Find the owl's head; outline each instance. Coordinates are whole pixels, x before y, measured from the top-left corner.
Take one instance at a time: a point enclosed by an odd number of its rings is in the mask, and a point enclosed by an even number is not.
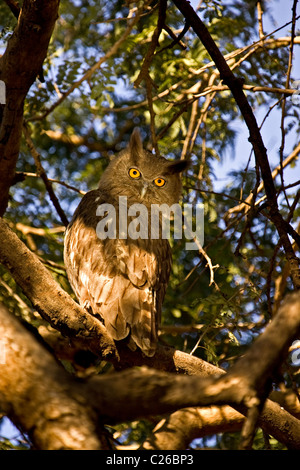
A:
[[[171,205],[178,202],[181,192],[181,178],[180,173],[187,168],[188,162],[184,160],[169,161],[165,158],[156,156],[148,151],[144,149],[138,129],[134,129],[128,147],[113,158],[101,178],[99,184],[99,189],[109,192],[112,197],[125,196],[133,203],[137,202],[147,205],[164,203]]]

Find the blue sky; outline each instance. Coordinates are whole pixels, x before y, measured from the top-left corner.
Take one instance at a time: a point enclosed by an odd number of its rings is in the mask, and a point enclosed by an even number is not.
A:
[[[224,178],[230,171],[245,167],[249,158],[251,147],[248,141],[248,131],[244,123],[237,119],[234,124],[238,130],[238,136],[234,153],[226,156],[221,163],[215,163],[214,168],[217,178],[215,182],[216,189],[220,189],[224,187],[225,182],[231,178]],[[279,162],[279,148],[281,143],[280,124],[281,115],[280,108],[275,108],[272,112],[262,128],[262,134],[264,142],[268,152],[270,163],[273,169]],[[290,21],[292,4],[291,0],[277,0],[265,3],[271,11],[276,24],[273,24],[266,18],[264,22],[264,29],[265,33],[269,33],[278,27]],[[291,77],[295,80],[300,80],[300,45],[295,45],[294,54],[294,63]],[[285,179],[286,185],[300,179],[300,161],[298,161],[295,168],[285,170]],[[15,437],[18,435],[18,431],[6,420],[4,425],[0,430],[0,436]],[[286,139],[286,146],[285,157],[289,154],[295,144],[296,138],[295,133],[290,133]],[[259,126],[266,113],[266,109],[260,109],[255,112]],[[290,26],[275,34],[276,37],[281,37],[289,34]],[[200,0],[191,0],[192,6],[197,6]],[[251,167],[254,166],[253,156],[251,162]],[[298,14],[300,14],[300,9],[298,4]],[[274,102],[278,99],[274,95]]]
[[[248,161],[251,150],[251,146],[248,140],[249,134],[245,123],[238,119],[233,124],[238,131],[238,135],[234,153],[226,156],[221,163],[215,162],[214,169],[217,178],[214,183],[216,190],[223,188],[225,184],[232,179],[226,176],[230,171],[245,168]],[[281,143],[281,132],[280,128],[281,110],[280,105],[272,111],[263,126],[261,132],[268,155],[270,163],[272,169],[279,164],[279,150]],[[273,18],[272,23],[268,17],[264,18],[264,32],[267,34],[290,21],[292,16],[291,10],[293,2],[292,0],[277,0],[266,3]],[[286,168],[284,172],[285,178],[285,183],[289,184],[300,179],[300,157],[294,168]],[[291,76],[293,80],[300,80],[300,44],[294,46],[294,55],[292,72]],[[294,131],[286,136],[286,142],[284,156],[288,156],[296,142],[300,140],[300,135],[296,136]],[[267,112],[266,108],[262,108],[254,110],[258,125],[260,126]],[[291,24],[273,35],[278,38],[290,35]],[[250,168],[254,168],[254,156],[252,156]],[[283,74],[283,88],[285,85],[285,74]],[[273,104],[279,98],[275,94]],[[197,4],[197,0],[192,0],[191,4]],[[286,118],[285,122],[286,126],[290,120]],[[299,4],[297,13],[300,14]]]

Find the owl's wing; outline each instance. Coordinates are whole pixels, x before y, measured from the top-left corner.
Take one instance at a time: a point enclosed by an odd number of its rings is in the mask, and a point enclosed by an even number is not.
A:
[[[130,240],[118,240],[118,247],[122,246],[122,253],[119,258],[121,272],[118,276],[129,280],[125,290],[123,296],[118,298],[119,306],[119,310],[126,322],[130,325],[131,339],[149,356],[153,355],[156,349],[157,337],[157,331],[160,321],[161,309],[169,277],[171,266],[171,256],[169,244],[166,240],[143,240],[139,239],[134,241]]]
[[[66,233],[64,255],[66,268],[70,283],[81,305],[92,308],[93,314],[101,316],[108,331],[115,340],[122,340],[130,334],[131,338],[131,347],[137,345],[146,355],[151,356],[155,353],[157,338],[157,327],[160,320],[161,308],[167,285],[171,267],[171,251],[167,240],[99,239],[95,230],[100,219],[96,215],[96,211],[99,204],[108,203],[108,197],[98,189],[86,194],[79,205],[69,226]]]

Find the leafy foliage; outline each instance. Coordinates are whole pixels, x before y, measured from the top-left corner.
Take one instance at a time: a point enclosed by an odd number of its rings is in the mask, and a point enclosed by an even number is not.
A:
[[[67,183],[83,192],[94,189],[112,154],[122,149],[126,144],[134,127],[139,126],[150,150],[158,143],[160,152],[174,158],[187,157],[193,163],[184,178],[184,202],[204,203],[205,215],[205,257],[200,252],[184,250],[184,241],[173,241],[173,271],[165,301],[161,333],[161,341],[226,368],[244,351],[273,315],[282,296],[293,288],[285,269],[286,261],[263,200],[246,212],[248,205],[236,207],[250,196],[259,183],[252,157],[247,168],[240,169],[235,144],[240,128],[237,106],[227,89],[214,89],[223,84],[205,49],[190,28],[179,42],[174,41],[184,26],[183,18],[172,3],[168,3],[165,23],[144,80],[134,87],[150,47],[160,14],[158,2],[113,2],[75,0],[61,2],[60,14],[44,66],[45,83],[36,81],[25,101],[25,118],[32,139],[48,178],[55,180],[52,187],[69,220],[81,197],[80,193],[60,183]],[[272,87],[285,88],[289,56],[289,44],[277,42],[273,35],[262,47],[242,50],[259,39],[256,2],[228,2],[206,1],[201,3],[199,12],[224,55],[239,51],[229,62],[235,73],[246,85],[263,86],[267,89],[258,93],[246,91],[251,106],[267,115],[273,108],[280,113],[282,98],[267,90]],[[17,168],[20,181],[12,188],[10,205],[6,217],[21,237],[47,265],[59,282],[71,293],[62,263],[63,231],[62,224],[43,182],[38,176],[35,161],[24,139]],[[31,307],[7,272],[1,268],[0,299],[14,312],[32,323]],[[299,222],[299,210],[294,207],[297,185],[285,191],[278,176],[278,196],[283,216],[290,219],[295,228]],[[295,146],[299,133],[299,109],[288,96],[285,101],[285,129],[290,148]],[[1,29],[3,48],[16,22],[5,5],[0,5]],[[135,423],[125,429],[119,426],[127,441],[138,442],[144,438],[149,425]],[[228,163],[227,186],[216,188],[216,161],[226,162],[230,153],[233,159]],[[109,53],[128,28],[129,17],[139,14],[140,18],[114,54]],[[216,441],[218,447],[236,447],[235,438],[225,435]],[[100,59],[107,57],[85,80],[79,81]],[[265,446],[264,436],[258,435],[255,442],[257,449]],[[207,265],[208,256],[216,268],[212,272]],[[156,138],[151,137],[150,128],[155,131]],[[264,15],[267,19],[269,11],[266,5]],[[256,200],[264,195],[262,190]]]

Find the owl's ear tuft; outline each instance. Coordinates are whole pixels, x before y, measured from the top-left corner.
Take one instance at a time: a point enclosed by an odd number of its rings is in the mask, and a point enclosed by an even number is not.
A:
[[[171,162],[168,165],[165,173],[168,174],[174,174],[183,172],[186,168],[187,169],[190,164],[190,162],[186,160],[179,160]]]
[[[143,155],[143,146],[139,130],[136,126],[133,131],[130,139],[129,146],[128,148],[133,159],[134,160],[138,160],[141,155]]]

